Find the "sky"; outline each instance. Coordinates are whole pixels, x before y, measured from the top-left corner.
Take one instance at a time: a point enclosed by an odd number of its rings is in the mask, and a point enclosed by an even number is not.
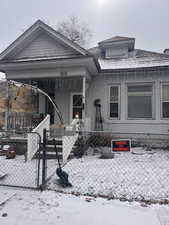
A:
[[[117,35],[131,37],[136,37],[136,48],[144,49],[159,52],[163,52],[164,48],[169,48],[169,0],[28,0],[1,0],[0,9],[0,51],[4,50],[7,46],[17,38],[24,31],[38,19],[40,19],[55,28],[58,23],[63,21],[70,16],[77,16],[81,22],[87,24],[92,31],[93,35],[90,45],[90,47],[96,46],[98,42]]]

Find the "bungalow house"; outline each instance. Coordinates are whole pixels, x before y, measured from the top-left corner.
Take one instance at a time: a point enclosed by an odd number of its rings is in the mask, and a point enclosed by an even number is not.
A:
[[[69,125],[73,119],[78,115],[83,121],[86,130],[93,130],[97,129],[96,122],[96,116],[100,116],[100,111],[102,119],[100,122],[102,124],[103,130],[121,133],[167,133],[169,128],[169,56],[166,50],[166,54],[158,53],[137,49],[135,49],[135,39],[131,38],[118,36],[99,42],[97,47],[87,50],[74,43],[41,21],[38,20],[6,49],[0,55],[0,71],[6,74],[7,79],[9,79],[31,84],[36,84],[40,88],[48,93],[54,100],[62,113],[65,124]],[[52,123],[58,123],[58,118],[50,104],[43,95],[39,94],[38,113],[50,113],[52,119]]]

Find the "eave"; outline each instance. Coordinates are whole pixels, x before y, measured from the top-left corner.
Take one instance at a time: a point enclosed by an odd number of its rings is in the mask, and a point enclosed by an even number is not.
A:
[[[61,69],[66,69],[74,67],[76,68],[79,67],[84,67],[90,73],[88,74],[94,75],[98,73],[98,69],[95,63],[95,61],[93,57],[85,56],[77,56],[79,57],[55,58],[53,57],[49,59],[49,58],[42,59],[42,58],[27,59],[6,61],[1,61],[0,66],[0,72],[8,73],[8,71],[15,71],[41,69],[57,69],[57,70]]]

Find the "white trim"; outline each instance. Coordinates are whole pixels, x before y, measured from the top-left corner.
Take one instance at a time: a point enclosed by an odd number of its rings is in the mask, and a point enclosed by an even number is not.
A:
[[[169,102],[169,101],[163,101],[163,85],[169,85],[169,84],[168,80],[167,82],[163,81],[161,81],[160,86],[160,119],[163,120],[169,120],[169,117],[165,118],[163,118],[163,110],[162,103],[165,102]]]
[[[108,114],[107,116],[109,120],[120,120],[121,116],[121,85],[119,84],[108,84],[108,107],[107,105],[108,110]],[[110,97],[110,88],[113,87],[118,87],[118,102],[117,100],[118,106],[118,117],[110,117],[110,102],[111,104]]]
[[[70,120],[70,124],[73,119],[72,117],[73,109],[72,111],[73,107],[73,95],[82,95],[82,99],[83,97],[83,93],[81,92],[71,92],[70,95],[70,116],[69,114]]]
[[[156,116],[155,107],[155,85],[154,81],[152,82],[135,82],[133,83],[129,82],[131,83],[126,82],[126,102],[125,100],[126,104],[126,119],[131,121],[136,120],[155,120],[155,114]],[[152,95],[148,95],[148,96],[152,96],[152,117],[150,118],[130,118],[128,115],[128,87],[131,86],[145,86],[147,85],[151,85],[152,87]]]
[[[30,41],[30,37],[35,34],[40,32],[39,31],[43,29],[47,34],[53,38],[57,39],[75,50],[83,55],[87,55],[88,54],[87,50],[83,49],[82,47],[77,44],[72,42],[67,38],[63,35],[59,33],[51,27],[46,24],[40,20],[38,20],[29,28],[21,35],[11,44],[0,54],[0,60],[4,59],[6,57],[16,50],[16,49],[21,48],[21,45],[26,43]]]

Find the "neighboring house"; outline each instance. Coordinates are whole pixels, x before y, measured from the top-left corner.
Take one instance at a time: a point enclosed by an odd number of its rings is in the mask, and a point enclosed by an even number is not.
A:
[[[42,89],[46,91],[56,102],[62,112],[65,124],[69,125],[77,113],[84,121],[86,130],[95,130],[95,114],[96,110],[94,104],[95,99],[100,99],[103,122],[103,129],[115,132],[126,133],[148,133],[167,133],[169,128],[169,55],[165,54],[135,49],[135,39],[124,37],[114,37],[99,43],[97,47],[87,50],[72,42],[39,20],[26,31],[4,51],[0,55],[0,71],[6,74],[7,79],[18,80],[22,82],[35,83]],[[41,95],[39,95],[39,113],[50,113],[55,119],[55,123],[57,123],[58,118],[48,101]]]

